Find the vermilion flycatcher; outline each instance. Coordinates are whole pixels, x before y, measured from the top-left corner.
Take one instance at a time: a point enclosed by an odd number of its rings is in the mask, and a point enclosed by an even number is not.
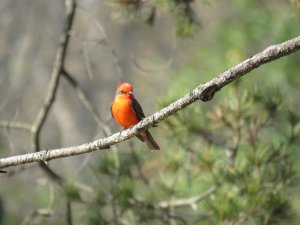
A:
[[[123,82],[118,86],[115,98],[111,106],[111,113],[113,117],[118,123],[121,126],[126,129],[136,124],[142,120],[145,116],[141,106],[135,98],[133,92],[132,86],[128,83]],[[148,130],[140,132],[137,136],[142,142],[146,141],[149,149],[154,150],[159,150],[160,148],[153,138]]]

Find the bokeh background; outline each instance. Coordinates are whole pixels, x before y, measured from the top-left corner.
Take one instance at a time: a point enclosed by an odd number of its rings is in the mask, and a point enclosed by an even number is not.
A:
[[[300,54],[296,53],[266,65],[221,90],[210,103],[197,102],[161,123],[150,131],[163,149],[159,152],[149,152],[144,144],[135,138],[117,145],[109,151],[103,151],[51,161],[48,166],[65,180],[63,184],[51,179],[37,164],[8,168],[8,173],[0,176],[0,224],[94,224],[265,224],[300,224],[300,212],[299,183],[300,105],[299,92]],[[84,105],[68,80],[61,78],[54,104],[41,131],[40,149],[57,148],[85,143],[105,136],[103,130],[109,128],[110,134],[121,130],[111,118],[109,108],[119,82],[126,81],[133,84],[135,95],[143,107],[146,115],[150,115],[220,73],[271,45],[296,37],[300,32],[300,0],[234,0],[230,1],[202,0],[129,1],[123,0],[78,0],[73,28],[66,58],[65,68],[77,82],[105,126],[99,124]],[[28,0],[0,0],[0,121],[6,121],[32,123],[43,104],[49,82],[54,60],[65,18],[64,1]],[[30,131],[2,126],[0,130],[0,156],[4,157],[32,152]]]

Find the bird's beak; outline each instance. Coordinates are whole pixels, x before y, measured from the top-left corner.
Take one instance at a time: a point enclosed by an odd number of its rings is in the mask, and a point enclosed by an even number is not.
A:
[[[133,94],[133,92],[131,91],[129,91],[128,94]]]

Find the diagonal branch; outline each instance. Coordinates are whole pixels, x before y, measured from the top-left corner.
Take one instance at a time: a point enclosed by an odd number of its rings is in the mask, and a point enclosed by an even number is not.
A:
[[[77,95],[79,99],[87,110],[91,113],[92,117],[97,124],[102,128],[105,135],[107,135],[111,134],[111,130],[110,129],[101,119],[99,115],[95,109],[92,105],[87,96],[87,95],[80,86],[77,80],[69,73],[65,70],[63,70],[62,73],[63,76],[70,84],[75,90]]]
[[[47,161],[54,159],[72,156],[105,149],[110,146],[128,139],[136,135],[141,131],[149,128],[198,100],[207,101],[211,100],[216,92],[220,90],[223,87],[260,66],[267,63],[300,50],[300,36],[277,45],[271,46],[259,53],[251,57],[221,74],[206,83],[200,85],[188,94],[150,116],[146,118],[136,125],[126,130],[114,134],[108,137],[84,144],[65,148],[50,150],[45,150],[38,152],[21,155],[0,159],[0,168],[4,168],[18,165],[28,163]]]

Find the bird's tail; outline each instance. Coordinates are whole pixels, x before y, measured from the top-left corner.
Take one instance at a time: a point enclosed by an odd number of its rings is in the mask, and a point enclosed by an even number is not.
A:
[[[152,150],[160,150],[160,147],[159,146],[154,139],[148,130],[145,131],[141,133],[143,134],[141,134],[145,140],[149,149]]]

